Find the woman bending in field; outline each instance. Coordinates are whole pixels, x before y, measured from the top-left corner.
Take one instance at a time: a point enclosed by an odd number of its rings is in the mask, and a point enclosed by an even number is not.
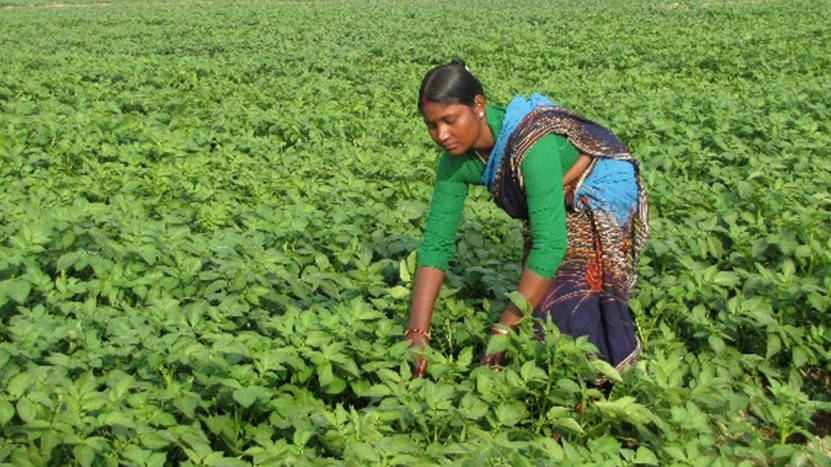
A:
[[[434,305],[450,259],[469,184],[486,184],[495,202],[511,216],[525,222],[526,241],[522,272],[517,289],[531,306],[535,317],[552,320],[561,331],[575,337],[586,336],[605,360],[621,370],[639,354],[640,344],[628,305],[628,292],[635,282],[639,255],[647,234],[647,202],[635,161],[627,149],[609,130],[537,94],[528,98],[517,96],[504,108],[488,104],[481,84],[460,59],[428,71],[421,84],[418,106],[431,138],[443,148],[436,174],[435,188],[425,231],[419,250],[409,325],[404,337],[421,350],[429,341],[429,329]],[[491,332],[509,334],[523,314],[513,303],[506,308]],[[501,354],[484,356],[484,364],[500,365]],[[423,377],[426,360],[418,359],[415,374]]]

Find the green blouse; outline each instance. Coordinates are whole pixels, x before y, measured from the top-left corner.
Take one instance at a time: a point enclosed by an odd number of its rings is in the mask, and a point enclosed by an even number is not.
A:
[[[567,245],[563,176],[579,156],[579,152],[564,136],[548,134],[535,143],[527,153],[520,167],[524,180],[529,216],[532,246],[525,265],[536,274],[549,278],[554,276],[565,253]],[[430,266],[446,271],[451,256],[469,184],[480,184],[485,165],[472,150],[459,156],[452,156],[443,150],[436,172],[435,188],[423,238],[418,251],[418,266]],[[495,138],[500,132],[505,113],[505,108],[487,105],[486,120]]]

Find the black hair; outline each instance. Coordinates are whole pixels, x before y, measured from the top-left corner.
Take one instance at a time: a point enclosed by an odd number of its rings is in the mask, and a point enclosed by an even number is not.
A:
[[[423,78],[419,92],[418,105],[420,111],[426,102],[434,102],[446,105],[455,104],[464,104],[472,107],[476,95],[485,95],[481,82],[470,72],[462,58],[457,57],[452,59],[450,63],[438,66],[430,70]]]

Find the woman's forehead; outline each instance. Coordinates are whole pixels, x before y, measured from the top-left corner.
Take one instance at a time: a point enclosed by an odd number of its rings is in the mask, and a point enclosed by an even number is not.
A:
[[[456,115],[468,109],[468,106],[459,103],[447,104],[431,101],[426,101],[420,110],[425,121],[436,121],[446,117]]]

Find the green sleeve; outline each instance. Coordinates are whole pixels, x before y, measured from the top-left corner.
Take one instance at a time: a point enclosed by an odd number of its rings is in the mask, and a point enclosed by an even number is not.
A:
[[[526,155],[521,165],[527,201],[532,241],[532,246],[526,261],[526,266],[532,271],[540,276],[549,278],[554,276],[566,252],[567,242],[564,189],[562,182],[564,173],[579,155],[579,151],[562,136],[550,134],[537,141]]]
[[[464,202],[468,192],[468,184],[479,183],[483,168],[483,164],[477,159],[468,155],[452,156],[443,152],[436,171],[436,179],[434,191],[423,238],[419,247],[417,265],[434,267],[446,271],[452,254],[458,227],[461,221]]]

